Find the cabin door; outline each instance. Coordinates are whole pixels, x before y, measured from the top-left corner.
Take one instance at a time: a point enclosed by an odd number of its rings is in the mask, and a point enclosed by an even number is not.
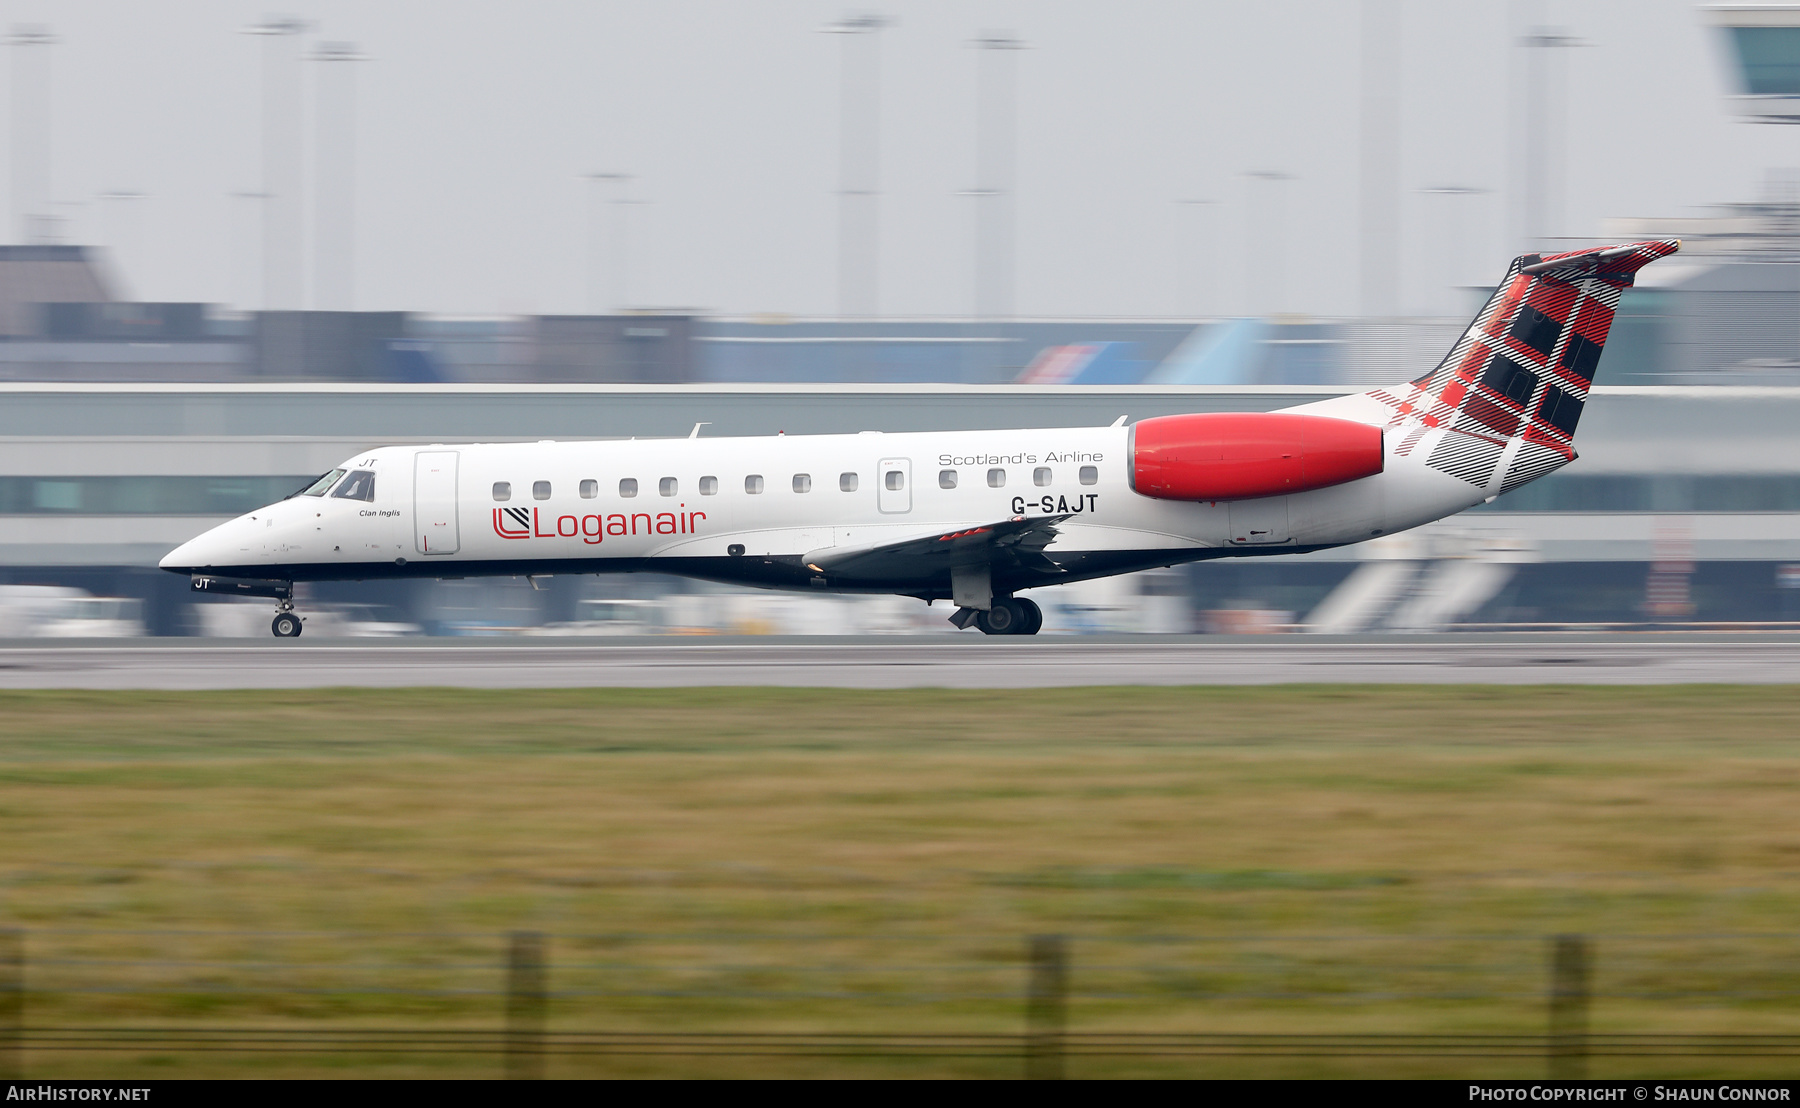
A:
[[[455,451],[419,451],[415,457],[414,513],[417,552],[424,555],[445,555],[458,553],[459,533],[457,521],[457,475],[459,454]]]

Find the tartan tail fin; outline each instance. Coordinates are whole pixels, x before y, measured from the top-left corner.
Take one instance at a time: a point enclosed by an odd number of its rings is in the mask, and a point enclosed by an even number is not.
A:
[[[1493,493],[1502,493],[1555,470],[1575,459],[1573,440],[1623,292],[1633,284],[1639,268],[1679,250],[1679,240],[1668,239],[1592,248],[1551,255],[1525,255],[1515,259],[1486,305],[1436,368],[1405,386],[1372,394],[1396,410],[1395,429],[1405,428],[1396,452],[1403,455],[1431,440],[1426,464]]]

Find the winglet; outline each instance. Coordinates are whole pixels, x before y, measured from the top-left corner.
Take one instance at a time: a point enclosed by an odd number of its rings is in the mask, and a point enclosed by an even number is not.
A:
[[[1121,415],[1111,424],[1108,426],[1115,428],[1123,426],[1126,422],[1128,418],[1128,415]]]

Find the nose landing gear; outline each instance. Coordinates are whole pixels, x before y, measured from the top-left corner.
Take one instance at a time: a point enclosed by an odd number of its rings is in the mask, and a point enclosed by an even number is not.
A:
[[[195,573],[191,576],[190,591],[221,595],[272,598],[278,600],[277,613],[271,625],[272,633],[277,637],[298,637],[302,630],[302,619],[294,611],[292,581],[282,580],[226,577]]]

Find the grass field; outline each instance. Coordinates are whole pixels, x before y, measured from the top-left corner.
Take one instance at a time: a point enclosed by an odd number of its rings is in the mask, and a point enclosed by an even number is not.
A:
[[[25,930],[29,1025],[382,1026],[487,1027],[500,1021],[505,931],[549,933],[553,1029],[1018,1031],[1026,935],[1058,932],[1072,937],[1071,1030],[1542,1031],[1546,936],[1571,931],[1595,936],[1595,1031],[1800,1032],[1800,688],[1291,687],[970,692],[765,690],[486,692],[435,690],[172,694],[0,693],[0,924]],[[28,1076],[316,1073],[490,1075],[494,1057],[27,1052]],[[550,1073],[1006,1073],[1016,1062],[552,1059]],[[1114,1062],[1074,1063],[1071,1072],[1542,1074],[1542,1062]],[[1645,1060],[1595,1063],[1596,1073],[1791,1073],[1786,1062]]]

